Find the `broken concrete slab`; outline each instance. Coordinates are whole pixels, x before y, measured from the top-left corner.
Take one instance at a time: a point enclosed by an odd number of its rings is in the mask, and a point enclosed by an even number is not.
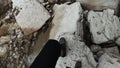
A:
[[[19,7],[21,9],[17,15],[15,17],[18,24],[22,29],[25,35],[28,35],[40,29],[50,17],[50,15],[47,10],[42,6],[44,5],[42,5],[35,0],[21,0],[19,3],[19,0],[11,0],[13,1],[13,5]]]
[[[112,56],[110,56],[105,53],[105,54],[100,57],[98,66],[96,67],[99,68],[120,68],[120,58]]]
[[[54,17],[52,23],[53,27],[52,25],[52,29],[50,34],[50,38],[57,39],[58,36],[65,33],[75,33],[77,30],[77,23],[80,23],[78,21],[80,18],[80,14],[82,13],[82,9],[80,3],[78,2],[76,2],[70,5],[64,4],[60,4],[62,5],[55,4],[54,9]]]
[[[88,19],[87,19],[90,25],[90,31],[92,35],[93,39],[93,42],[97,44],[99,44],[104,43],[108,41],[113,40],[118,37],[120,36],[120,28],[119,30],[120,26],[120,22],[118,17],[114,15],[114,10],[108,9],[106,10],[105,10],[102,12],[98,12],[90,11],[88,14]]]
[[[65,57],[59,57],[58,62],[57,60],[56,68],[68,68],[66,67],[70,68],[74,68],[75,66],[76,61],[81,61],[82,63],[82,68],[96,68],[97,63],[95,61],[92,53],[88,47],[83,43],[85,42],[80,41],[80,37],[76,36],[72,34],[66,34],[61,36],[58,38],[63,37],[66,39],[67,43],[67,56]]]

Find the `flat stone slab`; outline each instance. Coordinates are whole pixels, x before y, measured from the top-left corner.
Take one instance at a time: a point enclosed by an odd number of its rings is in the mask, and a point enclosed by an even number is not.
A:
[[[15,7],[19,8],[19,12],[15,17],[18,24],[22,29],[25,35],[28,35],[40,29],[50,17],[50,15],[47,10],[42,6],[44,5],[41,5],[38,1],[34,0],[12,0],[13,2],[14,7],[17,6]]]
[[[78,21],[80,18],[80,14],[82,13],[82,9],[80,3],[79,2],[75,2],[75,3],[68,5],[66,3],[64,4],[60,4],[62,5],[55,4],[54,9],[53,7],[55,14],[54,12],[54,17],[52,23],[53,25],[51,30],[50,37],[51,38],[57,39],[58,36],[65,33],[75,33],[77,30],[77,25]]]

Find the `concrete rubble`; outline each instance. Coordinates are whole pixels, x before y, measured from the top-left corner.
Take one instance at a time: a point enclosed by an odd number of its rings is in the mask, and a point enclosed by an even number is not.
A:
[[[23,0],[21,4],[19,1],[20,0],[16,1],[18,0],[13,0],[14,2],[13,1],[13,6],[15,1],[15,4],[17,5],[14,5],[19,7],[17,8],[20,8],[21,9],[15,17],[18,24],[22,29],[25,35],[29,35],[29,34],[34,32],[40,29],[50,17],[50,15],[47,10],[42,6],[44,5],[42,5],[38,2],[34,0],[30,1],[29,0],[27,1],[28,0]],[[17,1],[18,4],[16,4]]]
[[[35,58],[39,53],[44,45],[48,39],[54,39],[58,40],[62,37],[66,38],[67,44],[67,56],[63,58],[64,57],[59,57],[59,58],[56,64],[55,68],[74,68],[77,61],[79,61],[83,64],[81,68],[120,68],[120,28],[120,20],[118,16],[117,15],[119,8],[118,3],[119,5],[119,0],[115,0],[114,2],[111,0],[102,0],[93,2],[93,0],[62,0],[0,0],[0,53],[0,68],[27,68],[31,65]]]
[[[54,9],[54,17],[52,21],[52,24],[53,26],[50,33],[50,38],[57,39],[57,37],[58,37],[63,34],[66,33],[74,33],[78,30],[76,29],[77,27],[77,23],[80,23],[78,21],[80,18],[79,14],[83,13],[82,12],[82,9],[80,4],[78,3],[80,2],[76,2],[76,3],[69,5],[65,4],[57,5],[56,3],[53,9]]]
[[[101,56],[99,60],[99,64],[98,64],[97,68],[120,68],[120,61],[119,63],[120,59],[119,57],[110,56],[106,54],[105,54]]]
[[[90,11],[88,14],[88,21],[90,25],[90,32],[92,33],[93,41],[94,43],[98,44],[103,43],[108,41],[113,40],[118,37],[120,36],[120,28],[119,30],[120,26],[120,22],[118,17],[114,15],[114,11],[110,9],[106,10],[102,11],[104,12],[98,12]]]

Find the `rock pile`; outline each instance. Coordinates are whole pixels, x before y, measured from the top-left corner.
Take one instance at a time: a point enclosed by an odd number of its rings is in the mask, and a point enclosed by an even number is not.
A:
[[[96,2],[92,3],[88,3],[90,0],[59,0],[0,0],[0,53],[0,67],[3,68],[28,68],[42,48],[45,42],[49,39],[54,39],[59,40],[60,37],[65,37],[65,38],[67,42],[67,56],[63,58],[59,56],[58,62],[57,60],[56,68],[74,68],[76,61],[81,61],[82,65],[82,68],[120,68],[120,28],[120,20],[118,16],[116,15],[118,6],[119,0],[115,0],[114,2],[110,0],[102,0],[98,2],[94,0]],[[94,7],[93,9],[90,7]]]

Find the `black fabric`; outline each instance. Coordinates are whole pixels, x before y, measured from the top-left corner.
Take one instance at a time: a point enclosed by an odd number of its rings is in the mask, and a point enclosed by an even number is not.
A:
[[[42,50],[36,58],[30,67],[31,68],[55,68],[55,66],[59,56],[60,56],[60,53],[61,47],[58,41],[54,40],[48,40],[48,41],[45,45]]]

